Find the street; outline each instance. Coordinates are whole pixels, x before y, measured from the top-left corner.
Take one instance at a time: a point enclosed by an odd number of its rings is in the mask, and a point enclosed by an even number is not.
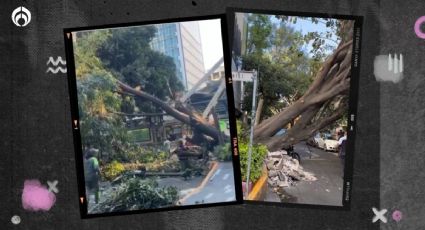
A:
[[[295,151],[300,154],[301,160],[301,165],[305,171],[312,173],[316,176],[317,180],[309,182],[305,181],[300,181],[295,184],[295,186],[285,187],[284,192],[286,198],[281,201],[279,197],[269,188],[266,198],[266,201],[290,203],[339,206],[342,205],[343,172],[342,165],[340,160],[335,152],[326,152],[320,149],[306,145],[304,141],[295,146]]]
[[[191,195],[184,201],[183,205],[187,205],[201,203],[227,202],[236,200],[234,186],[234,178],[232,162],[218,162],[218,167],[214,174],[210,177],[204,187],[200,188],[200,191]]]

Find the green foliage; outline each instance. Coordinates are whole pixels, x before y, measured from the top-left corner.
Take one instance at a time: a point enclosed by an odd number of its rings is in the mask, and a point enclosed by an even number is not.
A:
[[[159,152],[147,147],[143,147],[136,145],[128,145],[118,153],[113,156],[114,159],[124,163],[138,162],[144,164],[156,162],[161,162],[166,161],[169,157],[167,153],[162,151]]]
[[[130,130],[129,133],[131,140],[131,141],[136,142],[140,142],[149,141],[151,139],[150,134],[150,129],[148,128],[144,128],[140,129]]]
[[[104,68],[102,61],[97,57],[96,52],[97,48],[106,41],[111,34],[110,34],[109,30],[97,30],[95,31],[88,31],[78,32],[73,36],[75,36],[74,49],[75,56],[76,74],[77,78],[82,78],[88,75],[97,74],[104,74],[108,72]]]
[[[291,17],[279,15],[275,17],[280,20],[284,23],[289,25],[298,23],[301,21],[308,22],[312,24],[316,24],[317,26],[326,29],[321,29],[317,31],[312,31],[307,33],[302,37],[306,44],[311,42],[312,48],[310,52],[315,59],[320,60],[327,56],[327,53],[335,48],[338,44],[340,40],[345,38],[346,34],[341,30],[341,25],[347,21],[337,19],[327,18],[301,17]]]
[[[138,178],[130,178],[123,182],[119,186],[109,199],[99,205],[98,209],[104,212],[111,212],[126,211],[146,209],[153,209],[175,205],[179,198],[177,187],[160,187],[156,181],[151,179],[146,180],[142,180]]]
[[[124,165],[115,160],[105,166],[102,171],[104,178],[106,178],[108,180],[112,180],[119,176],[120,175],[125,171],[125,169]]]
[[[129,140],[129,136],[125,128],[125,124],[121,117],[115,114],[120,111],[121,103],[121,97],[115,92],[115,80],[110,75],[88,75],[84,78],[80,79],[77,83],[80,120],[80,131],[83,146],[90,146],[98,149],[103,153],[113,153],[120,152]]]
[[[238,144],[239,151],[239,155],[241,170],[242,180],[246,182],[248,159],[249,141],[246,130],[248,130],[248,127],[245,127],[243,123],[238,120],[237,122]],[[250,171],[250,182],[255,182],[262,176],[263,163],[268,151],[266,146],[262,144],[253,144]]]
[[[274,115],[301,97],[311,84],[315,75],[319,70],[323,63],[324,58],[333,50],[334,50],[342,38],[339,32],[343,20],[310,18],[306,17],[298,17],[276,16],[277,20],[270,15],[254,14],[248,15],[248,39],[247,37],[248,50],[246,54],[242,56],[243,70],[257,70],[259,82],[258,89],[258,96],[264,100],[264,104],[260,116],[262,120]],[[243,108],[244,111],[251,111],[252,101],[252,83],[246,83]],[[302,32],[295,30],[293,25],[299,23],[304,23],[317,24],[317,31]]]
[[[239,120],[237,120],[237,128],[238,142],[247,142],[248,140],[248,133],[246,132],[248,129],[249,128],[244,126],[246,125]]]
[[[105,63],[106,68],[124,82],[133,87],[139,87],[144,91],[162,100],[166,100],[173,97],[174,92],[183,90],[183,85],[176,75],[176,68],[172,58],[151,49],[149,44],[154,36],[156,31],[155,26],[138,26],[140,27],[119,28],[111,30],[111,34],[105,42],[100,47],[97,52],[98,57]],[[140,110],[144,112],[155,112],[158,110],[151,103],[136,97],[135,103]]]
[[[248,37],[247,44],[248,52],[261,56],[264,50],[270,46],[269,36],[271,35],[272,29],[272,24],[270,20],[270,16],[266,15],[256,14],[250,14],[248,18]]]
[[[158,111],[152,104],[130,96],[118,94],[116,80],[119,79],[134,87],[139,87],[143,90],[163,100],[171,97],[174,92],[182,90],[183,86],[175,75],[175,67],[172,59],[151,49],[149,44],[156,31],[154,26],[142,26],[114,29],[109,29],[94,31],[85,31],[76,33],[74,45],[77,77],[77,83],[80,120],[80,131],[84,147],[93,147],[100,150],[102,158],[115,158],[124,162],[139,160],[141,150],[137,149],[131,141],[132,136],[127,132],[125,125],[125,117],[121,114],[126,113],[131,114],[143,110],[143,112],[154,112]]]
[[[213,152],[214,154],[219,160],[224,161],[230,161],[232,158],[232,153],[230,143],[226,143],[223,145],[219,145],[215,147]]]
[[[115,114],[120,111],[122,104],[122,99],[120,95],[116,93],[116,80],[109,71],[105,70],[103,63],[96,55],[96,51],[100,45],[104,43],[111,35],[109,30],[98,30],[100,31],[78,32],[74,44],[77,80],[78,104],[80,123],[80,131],[83,146],[89,146],[99,149],[101,153],[116,153],[123,149],[128,141],[128,138],[122,117]]]
[[[256,182],[261,176],[262,175],[263,163],[268,151],[266,146],[261,144],[254,144],[252,150],[252,154],[250,170],[250,176],[249,178],[251,182]],[[247,177],[246,173],[247,173],[248,158],[249,142],[241,141],[238,144],[241,169],[242,179],[245,182]]]

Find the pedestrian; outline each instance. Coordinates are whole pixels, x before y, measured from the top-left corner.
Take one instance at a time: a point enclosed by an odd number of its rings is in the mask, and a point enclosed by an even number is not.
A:
[[[346,133],[347,132],[343,131],[341,132],[342,136],[340,136],[338,140],[339,152],[339,157],[341,160],[343,170],[344,170],[345,160],[346,146],[346,142],[347,138]]]
[[[166,152],[168,156],[170,156],[171,150],[171,141],[167,138],[164,142],[163,144],[165,152]]]
[[[98,149],[93,148],[89,148],[86,153],[85,155],[84,168],[85,178],[86,194],[88,202],[89,200],[90,195],[94,193],[95,199],[95,200],[96,205],[99,201],[100,192],[99,189],[100,171],[98,159],[97,160],[96,156],[99,151]]]
[[[338,140],[342,137],[344,136],[344,132],[341,128],[338,132]]]

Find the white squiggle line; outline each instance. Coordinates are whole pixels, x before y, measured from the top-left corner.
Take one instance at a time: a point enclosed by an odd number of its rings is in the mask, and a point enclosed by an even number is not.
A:
[[[59,71],[63,73],[66,73],[67,71],[67,69],[65,68],[58,67],[55,69],[54,69],[50,67],[49,67],[46,72],[46,73],[51,72],[55,74],[59,72]]]
[[[62,56],[58,56],[56,61],[52,58],[54,57],[49,57],[49,59],[47,63],[47,66],[50,62],[51,63],[55,66],[57,66],[59,62],[63,65],[66,65],[66,61],[65,61],[60,57]]]

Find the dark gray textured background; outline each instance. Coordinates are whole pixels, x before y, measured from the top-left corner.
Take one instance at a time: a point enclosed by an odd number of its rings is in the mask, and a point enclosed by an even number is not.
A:
[[[121,0],[94,0],[90,1],[70,0],[20,1],[2,0],[0,7],[0,147],[0,229],[48,230],[53,229],[100,229],[104,230],[135,229],[379,229],[379,224],[371,222],[373,206],[388,209],[390,214],[395,208],[401,210],[405,217],[399,224],[389,218],[389,222],[380,226],[385,229],[417,229],[425,226],[425,222],[420,217],[425,216],[424,199],[424,160],[422,148],[425,132],[423,117],[425,110],[424,86],[423,74],[425,69],[424,62],[425,40],[418,39],[413,32],[413,26],[416,19],[425,13],[425,6],[420,0],[412,1],[381,0],[367,1],[315,0],[254,1],[196,0],[196,6],[185,0]],[[265,9],[359,15],[364,16],[363,27],[360,80],[351,211],[341,211],[299,208],[289,208],[258,205],[246,205],[142,214],[81,220],[79,210],[67,81],[66,74],[46,74],[48,57],[65,56],[62,28],[73,27],[224,13],[227,6]],[[25,179],[39,179],[43,184],[48,180],[59,180],[56,205],[47,213],[34,213],[23,211],[20,197]],[[373,72],[373,60],[376,55],[403,52],[405,59],[405,78],[398,84],[376,82]],[[23,28],[18,28],[11,22],[10,13],[20,5],[27,7],[33,15],[31,23]],[[14,215],[19,215],[23,221],[18,225],[13,225],[9,219]]]

